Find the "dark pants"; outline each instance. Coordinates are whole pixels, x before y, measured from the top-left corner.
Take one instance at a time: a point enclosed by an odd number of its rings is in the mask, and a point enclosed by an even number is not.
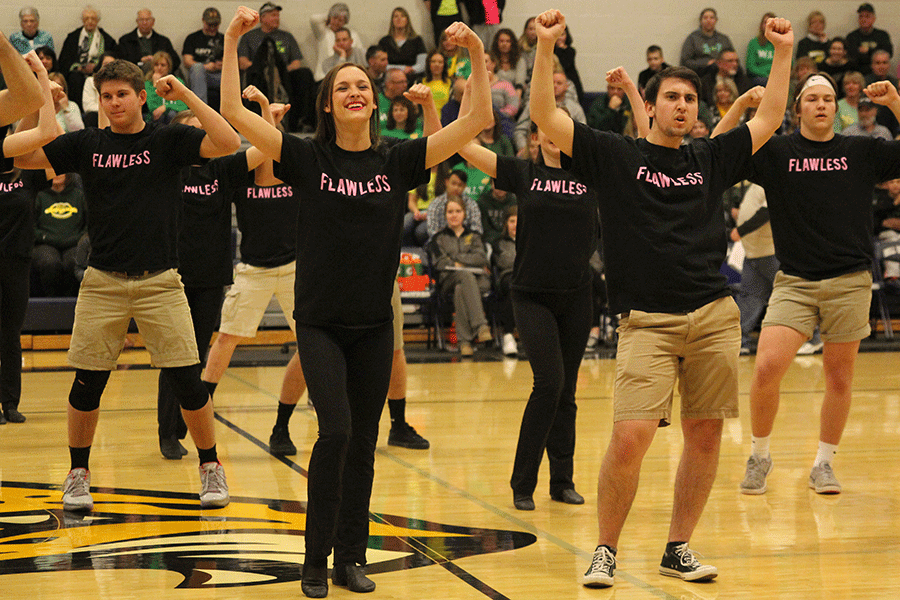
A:
[[[462,15],[458,13],[453,15],[448,15],[444,16],[436,14],[436,10],[434,10],[431,15],[434,37],[434,45],[440,49],[440,38],[445,29],[456,21],[462,21]],[[440,5],[440,0],[433,0],[434,4]]]
[[[224,295],[224,287],[193,287],[185,286],[185,293],[190,309],[199,355],[201,367],[205,362],[212,336],[220,316]],[[158,390],[158,434],[160,439],[167,438],[184,439],[187,433],[187,428],[182,416],[179,402],[170,384],[160,371]]]
[[[291,109],[287,114],[288,125],[291,131],[297,131],[301,122],[311,127],[315,127],[316,121],[315,113],[316,87],[311,69],[303,67],[292,71],[288,71],[287,91],[291,102]]]
[[[497,302],[498,308],[497,315],[504,333],[513,333],[515,326],[515,322],[510,285],[512,277],[512,273],[508,273],[500,278],[497,293]]]
[[[389,387],[393,349],[393,333],[391,324],[361,329],[311,327],[297,323],[298,352],[304,375],[318,420],[318,437],[313,448],[308,469],[308,497],[305,538],[307,565],[323,568],[333,547],[335,565],[358,564],[365,565],[369,526],[368,515],[374,472],[374,458],[379,422]]]
[[[30,278],[30,263],[29,259],[0,257],[0,398],[4,410],[18,407],[21,394],[21,371],[22,365],[21,332],[28,304]]]
[[[532,495],[537,485],[538,471],[546,447],[550,470],[550,494],[556,494],[573,487],[573,460],[575,445],[576,402],[575,395],[578,372],[591,326],[592,305],[591,286],[586,286],[576,292],[561,294],[529,293],[513,290],[512,295],[515,318],[520,340],[524,345],[534,376],[533,389],[523,415],[511,481],[511,486],[515,495]]]
[[[62,251],[53,246],[42,244],[37,244],[32,251],[32,269],[35,275],[37,286],[33,291],[35,296],[44,297],[77,296],[79,283],[75,275],[76,263],[76,246]]]
[[[775,255],[750,259],[745,259],[742,270],[740,291],[736,300],[741,312],[741,347],[750,347],[751,333],[760,322],[773,288],[774,279],[779,269],[779,263]]]

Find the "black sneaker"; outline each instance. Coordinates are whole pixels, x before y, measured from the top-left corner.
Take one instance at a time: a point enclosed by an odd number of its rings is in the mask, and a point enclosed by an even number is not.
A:
[[[390,430],[388,441],[388,445],[402,447],[410,449],[420,449],[422,450],[430,448],[430,443],[420,435],[416,431],[412,426],[405,422],[401,424],[393,424]]]
[[[687,541],[667,550],[664,554],[659,569],[660,574],[678,578],[688,581],[706,581],[715,578],[718,574],[716,566],[704,565],[699,562],[692,551],[688,547]]]
[[[600,588],[611,587],[614,583],[614,575],[616,567],[616,560],[614,552],[607,546],[599,544],[593,554],[591,564],[581,579],[581,583],[586,587],[595,588]]]
[[[290,438],[288,428],[276,425],[273,429],[269,442],[270,452],[276,456],[291,456],[296,455],[297,451],[295,446]]]

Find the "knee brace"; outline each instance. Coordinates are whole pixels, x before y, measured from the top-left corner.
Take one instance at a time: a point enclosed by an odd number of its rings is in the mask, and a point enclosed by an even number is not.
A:
[[[99,409],[100,399],[110,375],[110,371],[96,371],[77,369],[75,379],[72,386],[69,397],[69,404],[77,410],[84,412],[88,412]]]
[[[190,365],[191,366],[163,368],[160,376],[166,379],[173,393],[178,400],[180,405],[184,410],[193,411],[203,408],[209,400],[210,396],[206,387],[200,379],[200,364]]]

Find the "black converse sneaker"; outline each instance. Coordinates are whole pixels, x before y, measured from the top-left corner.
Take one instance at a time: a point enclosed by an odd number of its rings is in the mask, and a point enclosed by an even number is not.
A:
[[[692,551],[688,548],[688,544],[685,542],[668,548],[663,556],[659,569],[660,574],[678,578],[688,581],[706,581],[715,578],[718,574],[716,566],[704,565],[699,562]]]
[[[591,563],[588,569],[582,577],[581,582],[585,587],[596,588],[603,588],[612,586],[614,583],[614,574],[616,566],[616,561],[614,552],[607,545],[598,545],[594,552]]]

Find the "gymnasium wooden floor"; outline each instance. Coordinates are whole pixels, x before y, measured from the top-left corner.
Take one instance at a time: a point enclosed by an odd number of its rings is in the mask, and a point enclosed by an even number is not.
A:
[[[578,584],[596,540],[594,481],[610,434],[612,359],[586,359],[581,369],[575,481],[588,502],[579,508],[549,501],[546,470],[542,471],[534,513],[515,511],[508,482],[521,413],[530,388],[529,363],[515,360],[410,364],[408,419],[433,445],[427,452],[387,447],[388,411],[383,417],[371,508],[370,573],[378,588],[371,598],[408,599],[770,599],[899,598],[900,594],[900,375],[897,353],[875,352],[859,355],[852,413],[835,466],[845,493],[824,498],[807,489],[806,478],[816,451],[818,412],[823,386],[820,356],[797,358],[786,379],[773,442],[774,467],[767,495],[752,497],[738,493],[749,445],[747,392],[754,359],[741,357],[741,418],[726,422],[718,480],[691,545],[721,572],[713,583],[689,584],[656,573],[666,536],[681,435],[677,425],[659,432],[643,465],[641,487],[622,536],[616,586],[607,590],[589,590]],[[136,366],[114,372],[106,392],[91,462],[96,509],[87,517],[62,512],[59,487],[69,467],[65,441],[65,406],[73,372],[60,369],[62,352],[27,352],[21,408],[29,422],[0,426],[0,594],[1,598],[106,599],[155,598],[177,599],[301,597],[298,575],[302,560],[306,468],[316,429],[314,413],[298,407],[290,428],[299,454],[288,461],[274,458],[266,451],[282,376],[280,367],[231,368],[216,392],[218,450],[227,470],[233,502],[227,509],[201,511],[195,497],[199,486],[195,449],[182,461],[163,461],[157,447],[155,409],[157,371],[147,369],[143,351],[127,351],[122,361]],[[357,597],[345,589],[331,587],[329,598]]]

